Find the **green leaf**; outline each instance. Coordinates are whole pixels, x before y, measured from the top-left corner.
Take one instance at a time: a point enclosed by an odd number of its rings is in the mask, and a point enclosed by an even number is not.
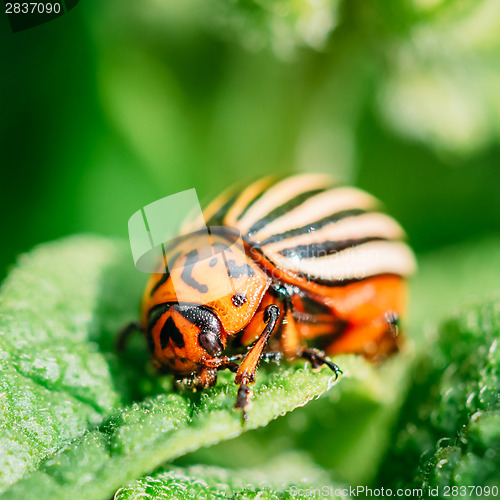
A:
[[[166,461],[201,447],[234,437],[247,430],[265,425],[271,420],[319,396],[333,385],[333,375],[326,368],[315,374],[308,366],[295,365],[285,369],[259,370],[253,407],[249,411],[249,420],[243,424],[240,413],[233,410],[237,390],[231,374],[221,374],[217,387],[194,394],[176,394],[170,392],[170,379],[150,374],[146,369],[148,356],[142,339],[135,339],[136,345],[123,357],[118,357],[113,350],[114,337],[121,326],[135,316],[144,277],[133,268],[126,244],[95,237],[74,237],[64,241],[42,246],[23,258],[2,287],[0,307],[0,388],[0,489],[5,491],[3,498],[106,498],[124,483],[151,471]],[[353,379],[371,377],[373,368],[357,357],[345,357],[341,366]],[[375,376],[366,387],[377,387]]]
[[[117,488],[124,483],[154,469],[167,461],[203,446],[214,444],[221,440],[232,438],[247,430],[266,424],[272,419],[305,403],[328,389],[332,382],[332,375],[325,370],[315,375],[309,370],[300,368],[258,377],[253,408],[249,412],[249,420],[243,425],[240,414],[232,409],[236,395],[236,386],[230,382],[230,377],[225,375],[225,382],[208,391],[191,397],[176,394],[160,395],[146,401],[118,411],[97,430],[89,431],[66,448],[48,458],[38,470],[5,493],[5,498],[37,498],[42,491],[45,498],[106,498]]]
[[[443,323],[439,336],[415,371],[416,384],[412,388],[395,437],[395,445],[382,471],[381,484],[395,481],[399,485],[414,483],[421,486],[491,486],[498,484],[500,465],[500,412],[500,353],[498,346],[500,339],[500,299],[496,298],[481,305],[465,309],[455,317]]]
[[[422,485],[426,488],[435,488],[437,485],[442,492],[445,486],[465,487],[467,492],[471,486],[479,486],[486,492],[485,487],[499,486],[500,478],[500,410],[495,411],[477,412],[470,417],[468,423],[459,433],[457,439],[443,439],[438,442],[437,449],[433,456],[423,465],[424,481]]]
[[[114,500],[130,500],[138,498],[175,498],[181,500],[204,498],[215,499],[290,499],[306,496],[308,491],[319,489],[328,493],[331,498],[348,498],[343,487],[333,485],[328,475],[303,455],[295,453],[282,455],[263,465],[232,470],[218,467],[198,465],[182,468],[176,467],[160,470],[151,476],[144,477],[119,489],[114,496]]]
[[[120,385],[108,356],[113,341],[104,337],[111,332],[105,328],[117,325],[117,311],[113,304],[112,291],[104,285],[107,269],[111,269],[121,247],[105,240],[75,238],[63,244],[45,246],[20,259],[19,268],[14,270],[2,288],[0,306],[0,491],[37,467],[42,458],[54,452],[69,441],[83,434],[86,429],[97,425],[118,406],[129,399],[125,384]],[[126,291],[116,298],[118,306],[129,302],[130,292]],[[122,312],[121,319],[126,319]]]
[[[490,486],[497,485],[500,477],[500,350],[498,345],[500,341],[500,299],[478,306],[443,324],[438,345],[438,351],[433,363],[434,373],[443,373],[432,388],[432,396],[439,401],[428,415],[431,432],[439,437],[435,454],[423,465],[424,485]],[[420,414],[425,418],[424,408]]]
[[[377,366],[370,365],[362,359],[349,356],[339,356],[334,359],[344,370],[344,376],[337,386],[318,401],[297,409],[285,418],[276,420],[254,432],[245,434],[235,440],[225,441],[207,449],[201,449],[176,461],[177,466],[203,463],[229,468],[257,467],[286,451],[303,450],[308,452],[316,463],[331,471],[333,479],[348,484],[368,484],[377,473],[380,462],[390,444],[390,430],[397,417],[407,391],[410,380],[408,376],[414,353],[410,351],[398,355]]]

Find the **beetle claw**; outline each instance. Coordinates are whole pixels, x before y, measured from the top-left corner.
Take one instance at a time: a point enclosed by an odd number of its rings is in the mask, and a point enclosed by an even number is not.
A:
[[[239,387],[235,404],[235,408],[241,408],[242,414],[243,422],[247,420],[248,416],[246,410],[250,403],[249,401],[253,394],[252,390],[245,384],[241,384]]]
[[[343,373],[341,369],[334,363],[321,351],[317,349],[309,348],[305,348],[301,351],[300,356],[307,360],[311,363],[313,370],[318,369],[325,364],[332,370],[335,376],[335,381],[339,375]]]

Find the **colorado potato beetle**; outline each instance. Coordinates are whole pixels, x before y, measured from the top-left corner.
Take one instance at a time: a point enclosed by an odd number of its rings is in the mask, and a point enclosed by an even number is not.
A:
[[[404,314],[406,294],[405,278],[415,270],[414,254],[403,240],[404,232],[395,220],[381,212],[378,201],[361,189],[335,184],[330,176],[306,174],[277,179],[265,177],[234,193],[225,193],[208,205],[203,214],[209,233],[209,241],[194,230],[178,240],[166,250],[168,266],[151,276],[144,293],[141,322],[126,329],[125,335],[135,327],[140,329],[147,340],[156,366],[174,374],[178,380],[196,387],[208,387],[216,384],[218,370],[229,369],[236,373],[235,382],[239,387],[235,407],[242,409],[244,418],[252,395],[249,385],[253,383],[260,359],[307,359],[315,369],[326,363],[337,376],[339,369],[327,356],[342,353],[359,353],[374,361],[396,350],[398,343],[399,318]],[[230,277],[231,289],[225,289],[222,283]]]

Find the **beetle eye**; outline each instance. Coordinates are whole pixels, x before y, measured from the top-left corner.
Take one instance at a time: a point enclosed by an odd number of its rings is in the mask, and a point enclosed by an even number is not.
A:
[[[209,331],[201,331],[199,335],[199,342],[205,351],[212,356],[219,356],[222,351],[222,345],[216,333]]]

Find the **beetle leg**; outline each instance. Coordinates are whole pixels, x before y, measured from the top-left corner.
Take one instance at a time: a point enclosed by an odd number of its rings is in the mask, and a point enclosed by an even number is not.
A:
[[[263,298],[259,308],[252,318],[249,324],[244,328],[243,333],[240,339],[242,346],[251,346],[257,341],[261,334],[262,324],[266,322],[266,311],[268,306],[272,304],[276,304],[277,300],[276,298],[270,294],[266,294]]]
[[[117,337],[115,342],[115,346],[116,352],[120,354],[124,352],[130,339],[131,335],[135,332],[142,332],[142,324],[136,320],[135,322],[131,322],[124,327],[119,333]]]
[[[267,323],[266,326],[256,342],[248,352],[243,361],[240,365],[235,378],[235,383],[239,386],[235,408],[241,408],[243,419],[248,418],[245,409],[248,405],[253,391],[247,386],[255,381],[255,373],[259,362],[262,356],[265,347],[278,322],[280,315],[280,310],[278,306],[271,304],[266,309],[264,319]]]
[[[233,361],[240,360],[245,357],[245,354],[237,354],[227,357],[216,358],[209,360],[205,361],[205,366],[210,367],[216,367],[217,370],[221,370],[228,369],[234,373],[238,372],[239,366]],[[279,364],[283,356],[283,352],[266,352],[262,354],[261,359],[266,362],[274,362]]]
[[[217,368],[219,370],[228,369],[234,373],[236,373],[237,372],[239,368],[238,364],[233,361],[240,360],[244,357],[244,354],[236,354],[231,356],[222,358],[220,359],[223,359],[223,363]]]
[[[226,356],[207,359],[203,360],[203,365],[208,368],[212,368],[223,369],[230,365],[235,365],[234,361],[243,357],[243,355],[235,355],[227,358]]]
[[[325,363],[334,373],[336,380],[338,377],[338,375],[343,373],[338,366],[334,363],[321,351],[317,349],[304,347],[300,350],[299,355],[303,358],[307,360],[311,363],[313,369],[318,369]]]
[[[221,370],[228,369],[234,373],[236,373],[238,369],[238,365],[233,361],[236,359],[241,359],[242,355],[236,355],[229,357],[221,357],[209,359],[204,361],[204,369],[212,369]]]
[[[226,360],[231,361],[235,361],[243,359],[245,355],[243,354],[235,354],[226,358],[228,359]]]

